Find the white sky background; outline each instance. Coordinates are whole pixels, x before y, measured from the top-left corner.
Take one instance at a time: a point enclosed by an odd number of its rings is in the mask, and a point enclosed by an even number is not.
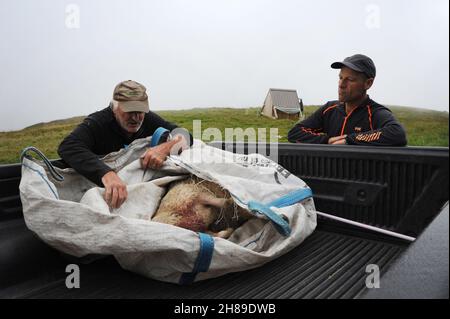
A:
[[[313,1],[277,0],[104,0],[68,1],[0,0],[0,131],[19,129],[40,122],[88,114],[107,106],[114,87],[120,81],[130,79],[139,81],[148,88],[151,108],[155,110],[182,109],[197,107],[250,107],[261,106],[269,88],[296,89],[305,104],[321,104],[337,98],[338,71],[330,68],[331,63],[356,53],[368,54],[377,65],[377,79],[369,94],[380,104],[410,106],[449,111],[449,0],[317,0]]]

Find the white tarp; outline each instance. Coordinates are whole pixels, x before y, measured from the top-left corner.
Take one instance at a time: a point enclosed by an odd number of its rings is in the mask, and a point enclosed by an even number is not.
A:
[[[119,209],[111,210],[103,200],[103,188],[97,187],[72,169],[56,169],[64,178],[63,182],[55,180],[43,162],[27,157],[23,161],[20,191],[26,225],[49,245],[65,253],[79,257],[91,254],[113,255],[123,268],[159,280],[178,283],[183,274],[192,272],[197,261],[201,244],[198,233],[171,225],[154,222],[150,220],[166,190],[166,184],[191,174],[219,183],[231,193],[237,204],[245,208],[250,201],[266,204],[290,193],[308,189],[304,182],[281,167],[276,163],[258,154],[240,155],[210,147],[196,140],[193,146],[178,156],[171,156],[159,171],[149,169],[144,172],[140,167],[139,158],[149,144],[150,138],[135,141],[127,148],[108,155],[103,159],[106,164],[114,168],[121,178],[127,183],[128,199]],[[214,238],[214,248],[208,271],[198,273],[195,277],[196,281],[257,267],[284,254],[300,244],[316,228],[316,214],[312,197],[287,207],[271,207],[272,212],[287,219],[290,229],[290,235],[282,235],[266,216],[258,214],[235,231],[229,239]]]

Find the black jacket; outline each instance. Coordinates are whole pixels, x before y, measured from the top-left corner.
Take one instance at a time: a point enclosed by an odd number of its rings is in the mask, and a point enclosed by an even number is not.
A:
[[[156,114],[152,112],[146,113],[141,128],[133,136],[128,137],[117,122],[111,108],[109,107],[90,115],[63,140],[58,149],[58,153],[66,164],[99,186],[103,185],[101,179],[106,173],[112,170],[111,168],[102,162],[99,158],[112,152],[117,151],[125,147],[135,140],[141,138],[151,136],[157,128],[163,127],[171,131],[178,127],[174,124],[166,121]]]
[[[403,146],[407,144],[406,135],[405,131],[389,109],[367,98],[362,104],[347,115],[345,109],[345,105],[336,101],[332,101],[327,103],[321,107],[309,117],[303,121],[295,125],[288,133],[288,140],[293,143],[306,143],[327,144],[329,138],[347,134],[346,144],[361,145],[386,146]]]

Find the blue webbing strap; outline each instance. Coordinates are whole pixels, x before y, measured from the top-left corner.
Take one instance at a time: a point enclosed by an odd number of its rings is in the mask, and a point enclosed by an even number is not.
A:
[[[270,207],[275,207],[280,208],[290,206],[295,204],[305,199],[313,196],[311,189],[307,188],[303,188],[296,191],[292,192],[277,199],[267,204],[260,203],[255,201],[249,201],[248,206],[249,210],[258,212],[266,216],[272,222],[279,233],[285,236],[287,236],[291,233],[291,229],[288,222],[280,216],[274,212],[272,210]]]
[[[271,210],[270,207],[264,204],[257,202],[253,201],[249,201],[251,202],[248,202],[248,207],[250,211],[255,211],[264,215],[272,222],[279,233],[285,236],[287,236],[291,233],[291,229],[288,223],[280,216]]]
[[[204,272],[208,271],[212,259],[214,248],[214,241],[213,237],[207,234],[203,233],[199,233],[200,245],[199,253],[198,255],[192,272],[188,273],[183,273],[179,280],[179,284],[183,285],[190,284],[195,280],[196,275],[200,272]]]
[[[279,198],[267,204],[268,207],[275,207],[280,208],[290,206],[301,201],[305,199],[313,196],[312,192],[310,188],[303,188],[298,190],[297,190]]]
[[[158,127],[160,128],[156,129],[151,138],[150,145],[150,147],[154,147],[160,144],[160,141],[164,134],[168,133],[170,131],[162,127]]]

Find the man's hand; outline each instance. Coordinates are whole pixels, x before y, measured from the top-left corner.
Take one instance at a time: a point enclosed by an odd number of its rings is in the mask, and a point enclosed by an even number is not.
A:
[[[177,135],[174,139],[152,148],[149,148],[141,157],[141,167],[144,169],[149,168],[154,169],[158,169],[162,167],[167,157],[171,154],[178,154],[180,150],[184,149],[185,139],[181,135]]]
[[[109,207],[114,208],[119,208],[126,200],[128,195],[126,185],[119,177],[114,171],[110,171],[102,177],[102,181],[105,187],[104,198]]]
[[[346,144],[346,140],[347,135],[342,135],[340,136],[332,137],[328,140],[328,144],[337,145],[344,145]]]

